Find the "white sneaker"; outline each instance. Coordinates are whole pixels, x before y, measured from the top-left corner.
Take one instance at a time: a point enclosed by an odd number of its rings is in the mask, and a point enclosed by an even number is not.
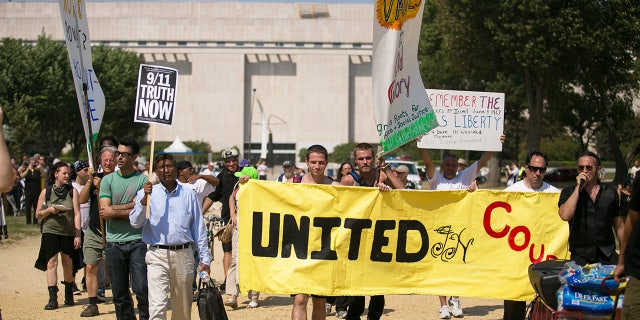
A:
[[[451,316],[450,311],[448,306],[442,306],[440,309],[439,313],[440,315],[440,319],[450,319]]]
[[[328,303],[325,303],[325,309],[327,316],[330,312],[331,313],[332,308],[332,304]]]
[[[448,303],[451,308],[451,312],[454,317],[458,318],[463,317],[463,311],[461,308],[459,298],[457,298],[451,297],[448,301]]]

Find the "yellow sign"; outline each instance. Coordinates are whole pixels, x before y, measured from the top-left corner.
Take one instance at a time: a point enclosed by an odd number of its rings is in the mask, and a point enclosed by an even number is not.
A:
[[[420,10],[423,4],[421,0],[376,0],[375,2],[376,18],[379,25],[385,28],[397,30],[401,30],[404,23],[408,20],[415,18]]]
[[[568,225],[557,214],[558,193],[524,193],[481,190],[473,193],[462,191],[430,191],[396,190],[382,193],[375,188],[296,184],[252,180],[241,187],[238,194],[239,222],[239,278],[242,291],[252,290],[283,294],[304,293],[328,296],[351,295],[400,294],[453,295],[514,300],[532,299],[534,293],[529,281],[527,270],[531,263],[557,258],[567,258]]]

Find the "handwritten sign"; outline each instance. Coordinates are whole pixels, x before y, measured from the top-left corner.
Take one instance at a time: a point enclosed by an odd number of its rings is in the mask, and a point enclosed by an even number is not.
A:
[[[499,140],[504,128],[505,97],[503,93],[425,89],[440,126],[423,136],[418,143],[418,147],[433,149],[464,150],[495,151],[502,151],[502,145]]]
[[[96,142],[105,110],[105,98],[97,77],[92,66],[91,44],[86,11],[85,1],[58,0],[65,37],[65,41],[66,45],[75,86],[81,116],[88,145],[88,151],[91,151],[90,142]],[[83,87],[86,83],[87,103],[85,107],[84,91]],[[90,123],[92,136],[90,138],[88,122]]]
[[[419,71],[417,57],[417,50],[424,6],[424,1],[416,0],[377,0],[375,7],[373,57],[372,70],[374,115],[377,130],[383,151],[388,152],[404,144],[438,126],[437,120],[425,92]]]
[[[152,123],[156,123],[168,125],[172,125],[176,99],[178,72],[176,69],[160,66],[141,64],[139,69],[139,73],[134,120],[135,122]]]

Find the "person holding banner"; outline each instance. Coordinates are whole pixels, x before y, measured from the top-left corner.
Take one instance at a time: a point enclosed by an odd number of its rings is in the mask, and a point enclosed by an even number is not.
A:
[[[636,176],[633,182],[633,192],[631,197],[629,210],[626,221],[624,224],[624,231],[620,243],[620,254],[618,263],[614,272],[614,277],[617,282],[624,281],[623,276],[627,276],[627,283],[624,295],[624,300],[620,319],[627,320],[636,320],[640,319],[640,289],[640,227],[638,227],[638,221],[640,221],[640,176]]]
[[[570,259],[582,266],[592,263],[599,263],[613,265],[618,264],[618,257],[614,235],[620,240],[624,231],[624,224],[620,215],[619,204],[617,192],[613,187],[603,184],[598,177],[601,166],[600,158],[595,154],[587,151],[578,158],[578,168],[579,174],[576,178],[576,186],[566,187],[561,192],[558,204],[559,208],[558,212],[561,219],[569,223],[569,243]]]
[[[507,187],[504,191],[529,192],[560,192],[560,190],[549,184],[543,181],[547,166],[547,156],[538,150],[528,153],[526,159],[524,179],[517,182]],[[504,320],[524,320],[526,315],[526,302],[522,301],[504,300]]]
[[[480,159],[468,167],[458,173],[458,160],[457,156],[446,153],[443,157],[440,168],[440,172],[436,172],[435,165],[432,160],[427,149],[423,148],[419,148],[420,155],[423,160],[430,190],[464,190],[475,191],[475,180],[481,168],[484,167],[493,156],[495,152],[491,151],[485,152]],[[447,301],[446,296],[439,296],[440,303],[441,307],[439,311],[440,319],[449,319],[452,315],[455,317],[463,317],[463,311],[460,305],[459,297],[452,297]],[[505,135],[500,135],[500,142],[504,144]]]
[[[239,241],[238,234],[239,226],[237,216],[237,194],[241,185],[245,183],[250,179],[258,179],[259,173],[257,169],[251,166],[246,166],[240,171],[234,174],[239,180],[239,181],[234,188],[229,200],[230,214],[230,223],[234,226],[232,234],[232,261],[228,270],[225,292],[230,296],[224,304],[234,309],[238,308],[237,300],[239,293],[238,272],[237,268],[238,264],[238,245]],[[247,307],[250,308],[257,308],[259,305],[259,298],[260,292],[254,290],[250,290],[246,293],[250,301]]]
[[[149,319],[166,319],[166,313],[169,308],[169,294],[171,302],[172,319],[191,319],[192,299],[192,283],[195,277],[194,267],[195,261],[191,245],[197,246],[200,260],[198,271],[210,271],[209,265],[212,258],[207,243],[207,233],[198,197],[193,190],[178,183],[175,158],[170,154],[165,153],[157,157],[154,162],[154,169],[160,180],[159,184],[153,185],[150,181],[146,182],[143,189],[138,191],[134,210],[129,215],[129,222],[133,228],[142,228],[142,240],[150,246],[145,256],[148,272],[149,302]]]
[[[328,151],[322,145],[312,145],[307,150],[305,159],[309,173],[303,176],[300,183],[311,184],[342,185],[338,182],[334,181],[324,174],[328,163]],[[292,310],[292,320],[307,320],[307,314],[306,310],[309,297],[309,294],[295,294]],[[311,295],[312,301],[312,320],[326,319],[325,297]]]
[[[354,186],[376,187],[383,191],[387,191],[391,189],[385,182],[392,184],[397,189],[404,189],[404,184],[383,164],[384,160],[378,164],[378,168],[374,167],[374,159],[373,147],[367,143],[359,143],[354,149],[353,155],[358,168],[357,172],[352,171],[341,179],[341,185]],[[360,319],[360,315],[364,312],[365,296],[346,297],[349,306],[345,316],[342,312],[336,312],[339,318],[344,315],[346,320],[351,320]],[[371,296],[368,309],[368,319],[376,320],[380,318],[383,312],[385,303],[385,299],[383,295]],[[345,297],[338,297],[336,304],[338,304],[338,300],[342,301]]]
[[[129,289],[131,279],[131,288],[136,295],[139,317],[145,320],[149,318],[147,271],[145,260],[147,246],[142,240],[142,229],[133,227],[129,224],[129,212],[134,208],[134,201],[137,191],[141,189],[148,180],[147,176],[141,174],[134,169],[133,164],[137,158],[139,150],[139,146],[135,140],[127,137],[122,139],[115,154],[119,171],[104,177],[101,182],[99,197],[100,215],[105,221],[106,247],[108,268],[117,319],[136,319],[135,312],[131,295]]]

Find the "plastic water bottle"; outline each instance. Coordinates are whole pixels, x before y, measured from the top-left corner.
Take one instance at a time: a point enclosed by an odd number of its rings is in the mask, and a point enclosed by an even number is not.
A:
[[[207,271],[203,271],[201,272],[200,273],[200,277],[201,281],[205,283],[209,283],[210,281],[210,276]]]

